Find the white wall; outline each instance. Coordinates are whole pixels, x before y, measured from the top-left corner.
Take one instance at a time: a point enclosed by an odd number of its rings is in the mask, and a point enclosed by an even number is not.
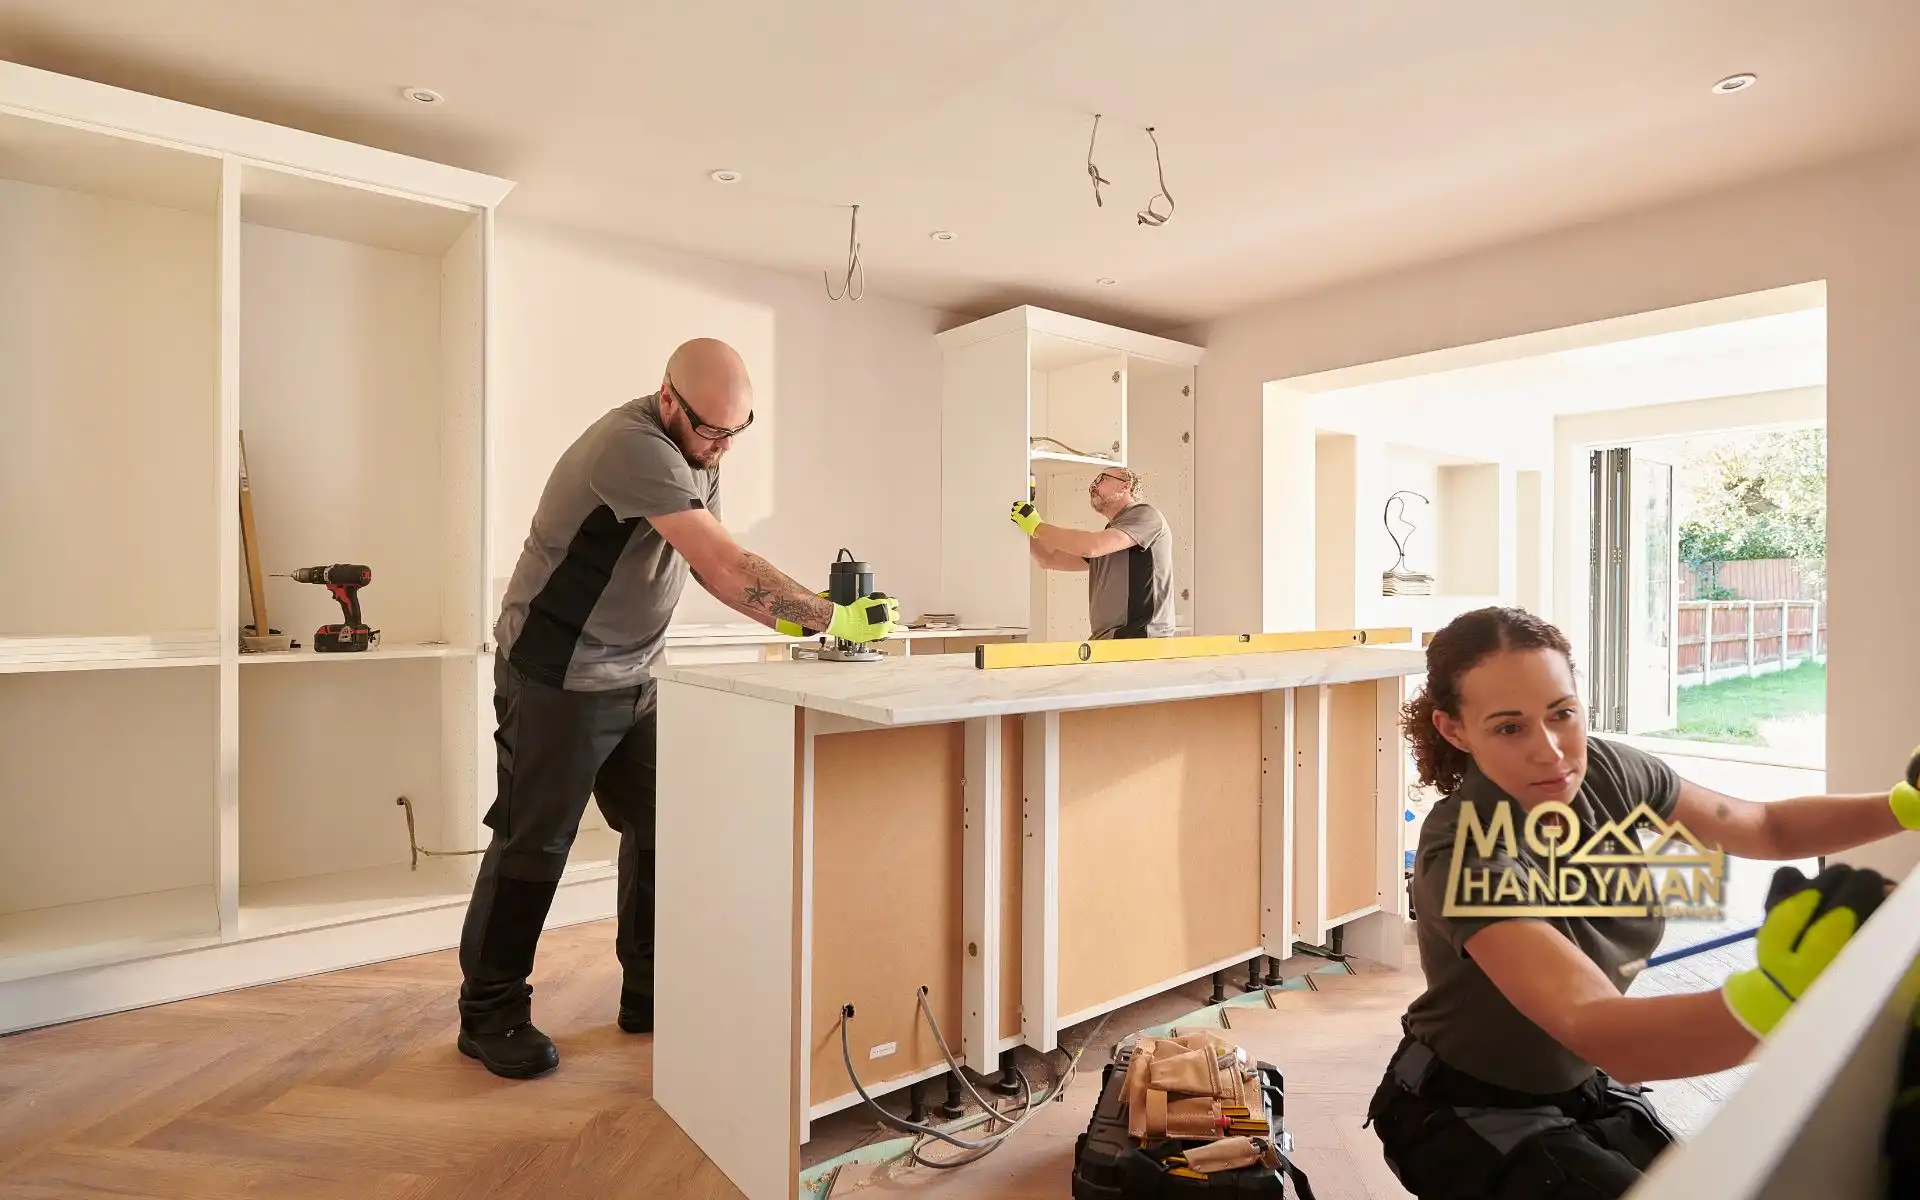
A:
[[[744,356],[755,386],[755,424],[733,444],[722,475],[725,524],[743,544],[805,584],[825,587],[828,564],[842,545],[876,566],[876,584],[902,599],[903,616],[938,610],[941,364],[934,334],[947,322],[933,310],[870,297],[856,302],[828,302],[819,282],[662,252],[637,244],[504,217],[498,222],[496,483],[489,520],[496,594],[511,573],[550,467],[581,430],[611,407],[658,388],[667,357],[682,340],[703,335],[728,341]],[[744,621],[690,583],[676,621]]]
[[[1514,482],[1519,470],[1551,471],[1553,416],[1540,402],[1530,375],[1485,367],[1312,393],[1310,407],[1318,441],[1317,469],[1329,466],[1329,449],[1337,447],[1346,477],[1334,484],[1316,482],[1315,606],[1310,618],[1297,623],[1322,628],[1410,626],[1417,632],[1436,629],[1461,612],[1493,602],[1515,602],[1517,551]],[[1404,488],[1428,499],[1405,497],[1405,518],[1417,527],[1408,542],[1408,569],[1435,576],[1429,597],[1382,597],[1381,576],[1398,554],[1381,515],[1389,494]],[[1349,511],[1336,528],[1325,510],[1331,502]]]
[[[1903,769],[1916,737],[1902,681],[1920,671],[1920,624],[1884,620],[1889,600],[1920,590],[1920,559],[1885,553],[1884,529],[1920,526],[1920,489],[1885,491],[1885,481],[1909,476],[1912,446],[1920,445],[1920,407],[1911,400],[1920,369],[1920,221],[1920,152],[1910,149],[1860,158],[1588,225],[1236,315],[1204,330],[1198,422],[1200,632],[1277,627],[1312,619],[1312,522],[1285,519],[1313,502],[1312,438],[1304,399],[1263,413],[1263,384],[1319,372],[1824,279],[1828,314],[1829,558],[1832,640],[1829,667],[1829,783],[1838,790],[1883,790]],[[1856,856],[1901,869],[1919,858],[1908,837],[1896,851]]]
[[[218,544],[211,517],[218,390],[218,230],[214,216],[0,180],[0,411],[7,415],[0,441],[0,544],[9,551],[0,578],[0,633],[16,635],[118,635],[165,630],[212,629],[219,623]],[[58,504],[59,518],[48,519],[42,508]]]

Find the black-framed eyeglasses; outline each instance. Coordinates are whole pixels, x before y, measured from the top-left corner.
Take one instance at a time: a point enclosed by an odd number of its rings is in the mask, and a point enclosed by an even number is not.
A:
[[[678,391],[669,377],[666,381],[666,388],[680,407],[685,410],[693,431],[699,436],[708,441],[716,441],[735,436],[747,429],[753,423],[754,417],[751,409],[747,420],[735,427],[723,428],[706,423]]]

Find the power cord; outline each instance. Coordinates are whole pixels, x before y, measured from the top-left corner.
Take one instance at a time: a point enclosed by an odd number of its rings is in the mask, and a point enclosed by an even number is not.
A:
[[[850,1025],[856,1013],[852,1004],[841,1006],[840,1033],[844,1066],[861,1100],[889,1127],[917,1138],[910,1153],[916,1163],[935,1169],[953,1169],[978,1161],[1024,1127],[1046,1101],[1061,1099],[1075,1077],[1081,1056],[1099,1037],[1112,1015],[1103,1017],[1092,1033],[1070,1057],[1065,1072],[1041,1099],[1036,1101],[1030,1081],[1016,1067],[1015,1074],[1023,1088],[1023,1100],[1017,1116],[992,1104],[979,1094],[955,1058],[928,1004],[928,990],[924,985],[917,991],[917,1004],[928,1023],[948,1067],[985,1111],[980,1117],[959,1127],[966,1128],[979,1121],[1006,1124],[1006,1128],[974,1142],[960,1139],[947,1131],[903,1119],[881,1107],[864,1087],[854,1067],[850,1049]],[[925,1158],[923,1152],[932,1141],[944,1142],[971,1153],[965,1157],[941,1161]]]
[[[1085,458],[1094,458],[1110,460],[1114,457],[1110,454],[1079,449],[1049,436],[1037,435],[1029,438],[1031,450],[1034,443],[1049,443],[1068,453]]]

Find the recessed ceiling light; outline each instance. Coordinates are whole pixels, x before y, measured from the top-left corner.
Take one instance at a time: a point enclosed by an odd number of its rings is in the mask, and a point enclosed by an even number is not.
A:
[[[1729,94],[1745,90],[1753,85],[1757,80],[1757,76],[1750,73],[1740,73],[1725,78],[1714,84],[1711,90],[1714,94]]]
[[[710,172],[710,179],[716,183],[731,184],[740,182],[743,177],[741,171],[729,169],[721,169]]]
[[[943,242],[950,242],[956,240],[956,235],[953,231],[945,230],[936,230],[929,235],[932,240]]]
[[[1101,277],[1096,280],[1097,284],[1103,286],[1111,286],[1115,285],[1117,281],[1113,278],[1107,277]]]
[[[444,97],[434,90],[422,87],[408,87],[402,89],[403,96],[410,101],[423,105],[438,105],[444,103]]]

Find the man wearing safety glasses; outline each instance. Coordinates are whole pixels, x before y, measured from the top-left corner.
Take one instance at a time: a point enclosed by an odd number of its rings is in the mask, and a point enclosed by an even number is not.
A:
[[[1171,593],[1173,541],[1168,523],[1158,510],[1139,499],[1141,480],[1137,473],[1117,465],[1101,471],[1089,485],[1089,504],[1108,523],[1103,530],[1087,531],[1044,523],[1030,501],[1013,502],[1011,520],[1029,537],[1032,559],[1048,570],[1088,572],[1090,635],[1093,639],[1167,637],[1175,635],[1175,616]]]
[[[495,699],[499,791],[484,821],[494,834],[480,866],[462,937],[459,1049],[497,1075],[522,1079],[544,1074],[558,1064],[557,1048],[531,1021],[530,974],[539,937],[590,794],[620,836],[616,952],[624,973],[617,1023],[629,1033],[651,1033],[653,1021],[656,688],[650,674],[688,574],[731,609],[794,637],[823,633],[860,643],[884,638],[898,621],[898,601],[877,595],[854,605],[836,605],[737,544],[721,522],[720,463],[753,419],[751,384],[742,358],[724,342],[699,338],[674,350],[656,393],[623,404],[601,417],[561,456],[544,489],[496,623]]]

